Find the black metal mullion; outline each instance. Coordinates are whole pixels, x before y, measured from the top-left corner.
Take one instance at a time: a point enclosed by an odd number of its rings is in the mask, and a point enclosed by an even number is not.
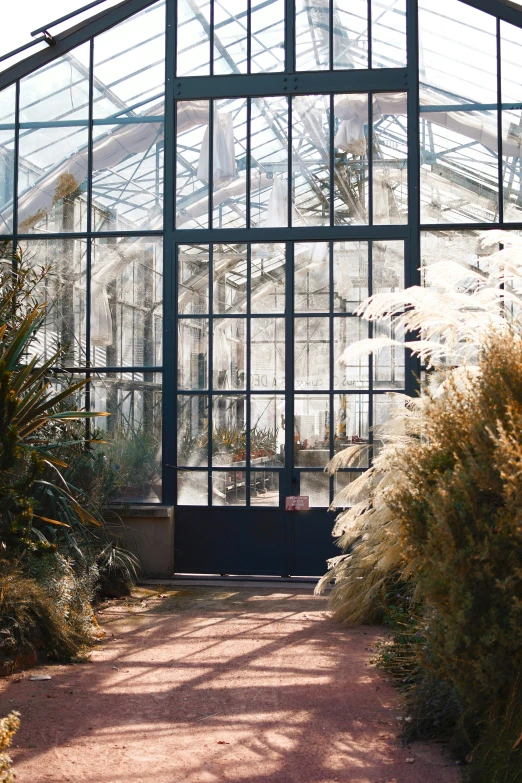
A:
[[[334,11],[334,0],[329,0],[328,4],[329,14],[329,26],[328,30],[329,34],[329,70],[333,72],[334,66],[334,31],[333,27]]]
[[[292,117],[293,113],[292,98],[290,94],[288,97],[288,171],[287,194],[288,203],[287,220],[287,224],[289,228],[292,226],[293,188],[293,148]]]
[[[251,406],[252,400],[250,392],[251,390],[251,244],[247,243],[247,302],[246,325],[246,382],[245,384],[246,410],[246,503],[247,507],[250,506],[251,494]]]
[[[283,510],[285,506],[285,495],[294,495],[298,478],[295,472],[294,459],[294,400],[295,394],[294,371],[294,246],[292,242],[287,242],[285,250],[286,254],[285,305],[285,410],[285,473],[284,486],[280,488],[280,498]],[[295,555],[293,543],[295,516],[292,512],[286,512],[285,517],[286,542],[285,553],[285,574],[291,574],[294,569],[294,561]]]
[[[367,145],[368,167],[368,218],[367,222],[369,226],[374,226],[373,215],[373,178],[374,178],[373,163],[373,93],[368,93],[368,128]]]
[[[335,161],[334,152],[335,124],[334,101],[334,94],[329,95],[329,114],[330,118],[329,129],[329,147],[330,169],[329,194],[330,199],[329,210],[329,225],[333,228],[335,224],[334,197],[335,195]]]
[[[88,369],[91,364],[91,347],[90,336],[91,332],[92,260],[93,239],[92,235],[94,223],[93,218],[93,140],[94,98],[94,38],[91,38],[89,44],[89,81],[88,88],[89,92],[88,127],[87,191],[87,206],[86,225],[87,235],[86,258],[86,308],[85,331],[85,362]],[[89,380],[85,387],[85,406],[87,411],[91,411],[91,374],[89,370],[85,375]],[[88,441],[90,438],[90,420],[86,419],[86,434]]]
[[[421,256],[420,211],[420,192],[419,105],[419,77],[418,68],[419,56],[418,33],[418,0],[407,0],[407,63],[408,81],[407,104],[408,192],[408,236],[405,247],[405,287],[421,284],[420,268]],[[412,396],[418,392],[418,381],[420,377],[420,361],[412,356],[410,351],[406,351],[405,362],[405,383],[406,393]],[[405,340],[413,339],[418,335],[406,333]]]
[[[373,0],[367,0],[367,46],[368,68],[372,69],[373,65],[372,60],[372,4]]]
[[[179,382],[178,375],[178,347],[177,296],[178,274],[178,247],[175,241],[176,133],[176,88],[175,84],[176,68],[176,21],[177,3],[166,2],[166,61],[165,82],[166,90],[165,101],[164,196],[163,291],[163,382],[162,410],[163,414],[162,445],[163,504],[170,505],[177,502],[177,473],[173,467],[177,462],[177,426],[178,396],[176,390]]]
[[[251,74],[252,45],[252,18],[252,0],[247,0],[247,40],[246,45],[247,67],[247,73]]]
[[[246,140],[246,202],[246,228],[250,230],[251,224],[251,103],[252,99],[247,96],[247,117]]]
[[[334,453],[334,377],[335,373],[334,360],[334,261],[334,241],[328,241],[329,255],[329,332],[330,344],[329,349],[330,353],[329,376],[329,412],[328,416],[329,426],[329,442],[330,458],[332,458]],[[334,493],[334,477],[330,475],[330,502],[332,502]]]
[[[208,152],[209,158],[208,162],[209,166],[208,173],[208,227],[211,232],[213,228],[213,200],[214,178],[213,174],[214,164],[214,100],[211,98],[208,102],[209,108],[209,120],[208,129],[209,147]]]
[[[208,431],[207,444],[208,474],[208,506],[212,506],[212,489],[213,483],[212,460],[213,420],[213,349],[214,327],[213,286],[213,254],[214,244],[209,244],[209,297],[208,342],[207,384],[208,392],[208,408],[207,419],[208,423],[207,427]]]
[[[293,74],[295,70],[295,0],[285,0],[285,6],[285,69],[286,73],[290,73]]]
[[[214,0],[209,0],[210,4],[210,20],[209,41],[210,51],[209,70],[210,76],[214,76],[214,60],[215,38],[215,26],[214,22],[215,14],[215,7]]]
[[[13,184],[13,210],[12,219],[13,241],[13,253],[17,253],[17,246],[19,237],[18,232],[18,192],[19,170],[19,149],[20,127],[19,117],[20,111],[20,82],[17,80],[15,88],[15,133],[14,137]]]

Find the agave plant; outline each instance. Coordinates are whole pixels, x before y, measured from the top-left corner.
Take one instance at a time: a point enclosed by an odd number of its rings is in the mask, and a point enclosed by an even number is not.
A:
[[[365,354],[376,353],[391,345],[408,349],[421,360],[427,370],[425,389],[431,395],[443,395],[447,383],[470,383],[491,332],[522,336],[522,236],[494,229],[481,235],[481,247],[487,252],[496,247],[501,248],[482,257],[480,267],[452,260],[441,260],[424,269],[424,287],[416,286],[392,293],[375,294],[360,305],[358,314],[372,322],[394,322],[394,333],[417,333],[418,339],[402,343],[391,338],[379,337],[356,343],[345,350],[339,361],[348,363]],[[334,531],[343,554],[329,561],[328,570],[315,589],[320,594],[333,579],[335,584],[330,594],[330,606],[337,620],[350,623],[373,622],[379,619],[383,600],[388,589],[399,580],[408,580],[417,566],[403,557],[398,521],[386,502],[388,489],[400,480],[401,460],[397,458],[411,440],[420,438],[423,430],[425,401],[422,395],[417,399],[395,394],[391,418],[379,431],[382,447],[372,466],[334,498],[332,509],[345,508],[336,520]],[[331,473],[357,464],[363,446],[351,446],[334,457],[326,469]]]

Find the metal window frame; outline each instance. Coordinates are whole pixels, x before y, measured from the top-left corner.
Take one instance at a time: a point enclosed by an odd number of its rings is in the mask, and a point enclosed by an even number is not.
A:
[[[295,242],[328,241],[330,249],[330,275],[332,283],[333,241],[355,239],[369,242],[369,285],[372,272],[372,240],[403,239],[405,250],[405,286],[420,284],[420,238],[419,71],[418,0],[406,0],[407,66],[402,68],[333,71],[334,51],[330,51],[330,70],[305,73],[295,71],[295,0],[285,0],[285,70],[278,73],[217,75],[201,77],[176,77],[177,46],[176,42],[177,0],[166,0],[164,180],[164,226],[162,231],[144,231],[92,232],[92,149],[93,125],[101,123],[93,118],[93,42],[95,37],[155,4],[158,0],[126,0],[118,5],[100,13],[56,36],[54,45],[36,53],[0,72],[0,90],[16,84],[16,97],[14,195],[17,190],[20,127],[28,125],[19,122],[20,79],[45,66],[83,43],[90,42],[91,62],[89,73],[89,142],[87,208],[87,231],[66,234],[48,234],[45,238],[82,238],[87,240],[87,269],[91,267],[92,237],[125,236],[162,236],[164,257],[163,310],[163,367],[141,368],[90,368],[88,354],[86,367],[70,370],[87,374],[117,371],[163,372],[163,504],[171,505],[176,499],[175,467],[176,463],[177,327],[177,257],[179,244],[248,243],[248,283],[250,279],[250,243],[264,241],[286,243],[286,294],[287,346],[294,346],[293,301],[293,248]],[[331,111],[335,93],[405,92],[407,96],[408,120],[408,225],[375,226],[371,218],[367,226],[333,226],[291,227],[291,197],[289,201],[289,227],[271,229],[249,228],[250,196],[247,187],[247,227],[243,229],[212,229],[212,147],[210,143],[209,229],[175,229],[176,141],[176,105],[178,100],[206,99],[210,101],[210,124],[212,128],[213,101],[219,98],[319,94],[330,96]],[[500,105],[500,20],[522,28],[522,10],[503,0],[460,0],[466,4],[497,18],[497,59],[499,220],[495,223],[424,224],[421,231],[505,228],[522,230],[522,222],[504,224]],[[292,350],[286,350],[286,453],[291,454],[293,447],[293,403],[294,395]],[[421,365],[407,353],[405,392],[415,394]],[[369,389],[350,392],[369,395],[369,423],[373,422],[373,400],[385,392],[373,388],[373,368],[370,360]],[[17,233],[17,200],[15,196],[13,209],[14,231],[6,240],[40,239],[40,235]],[[333,442],[334,400],[333,377],[330,369],[330,441]],[[291,100],[289,106],[289,197],[292,190]],[[299,483],[288,459],[284,471],[287,488]],[[332,114],[329,141],[331,171],[333,175],[333,118]],[[209,476],[209,503],[211,499],[212,464],[210,459],[208,467],[202,468]],[[87,327],[89,331],[90,273],[87,284]],[[209,378],[209,429],[212,417],[212,386]],[[333,349],[333,318],[330,306],[330,353]],[[371,176],[369,182],[369,213],[371,217],[373,197]],[[252,316],[249,303],[246,320],[248,338]],[[250,142],[247,134],[247,175],[250,167]],[[330,1],[330,44],[333,36],[332,6]],[[210,49],[213,56],[213,23],[211,19]],[[371,172],[372,145],[369,145],[369,168]],[[250,423],[250,408],[248,404],[246,421]],[[330,210],[332,216],[334,200],[330,197]],[[371,6],[369,2],[368,17],[371,26]],[[333,179],[331,175],[330,196],[333,191]],[[247,100],[247,115],[252,114]],[[246,28],[252,29],[249,17]],[[251,50],[249,37],[246,49]]]

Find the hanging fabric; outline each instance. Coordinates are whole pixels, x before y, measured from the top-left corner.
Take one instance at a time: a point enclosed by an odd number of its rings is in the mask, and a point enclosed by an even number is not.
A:
[[[288,204],[287,183],[280,179],[278,175],[274,175],[273,184],[268,203],[265,224],[266,227],[284,227],[288,225]]]
[[[390,191],[387,173],[386,171],[375,170],[373,177],[373,219],[375,224],[390,224],[390,219],[389,192]]]
[[[365,156],[367,146],[364,131],[364,124],[357,115],[352,118],[347,120],[342,120],[335,136],[334,145],[341,150],[355,156]]]
[[[236,177],[236,169],[233,118],[231,113],[221,114],[216,110],[214,114],[213,126],[214,130],[213,149],[213,187],[228,184]],[[204,182],[209,182],[209,143],[210,129],[208,124],[203,138],[197,172],[198,179]]]
[[[139,251],[138,242],[134,242],[131,250],[127,245],[127,252],[117,249],[98,247],[98,255],[105,256],[104,260],[99,259],[93,268],[91,278],[91,305],[90,328],[90,340],[92,345],[102,347],[110,347],[113,343],[113,325],[107,286],[121,275],[128,265],[132,263],[138,256]]]

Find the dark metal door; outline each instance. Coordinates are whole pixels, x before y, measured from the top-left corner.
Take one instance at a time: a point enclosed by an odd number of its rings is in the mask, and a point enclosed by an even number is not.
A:
[[[368,335],[368,328],[354,312],[377,273],[389,288],[400,285],[404,264],[403,241],[391,241],[374,249],[369,241],[184,245],[178,249],[178,339],[176,567],[177,572],[234,574],[321,575],[328,559],[338,553],[331,538],[335,513],[328,510],[333,499],[367,466],[373,444],[372,423],[378,422],[387,403],[380,388],[400,388],[404,383],[404,363],[390,352],[373,365],[368,357],[352,359],[343,355],[346,347]],[[324,469],[333,455],[356,442],[363,447],[358,461],[330,477]],[[285,498],[290,495],[308,496],[310,509],[306,511],[285,511]]]

